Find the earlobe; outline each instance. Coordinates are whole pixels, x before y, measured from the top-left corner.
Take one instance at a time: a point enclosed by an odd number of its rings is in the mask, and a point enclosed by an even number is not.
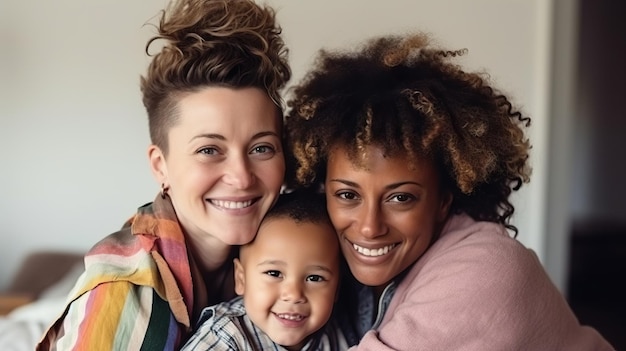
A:
[[[160,184],[164,184],[168,183],[167,178],[167,169],[164,155],[162,151],[157,145],[151,144],[148,148],[148,156],[151,170],[154,177],[156,181]]]
[[[236,294],[241,296],[244,294],[245,288],[245,280],[244,269],[239,259],[237,258],[236,258],[233,260],[234,264],[234,270],[235,290]]]

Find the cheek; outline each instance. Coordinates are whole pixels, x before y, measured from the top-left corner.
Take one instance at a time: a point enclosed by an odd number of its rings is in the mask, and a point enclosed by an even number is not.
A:
[[[253,308],[260,309],[265,309],[271,307],[274,303],[277,297],[276,293],[277,289],[273,284],[268,284],[264,282],[260,279],[250,279],[249,276],[246,280],[246,294],[244,295],[244,299],[247,305]]]
[[[206,186],[207,183],[212,183],[218,175],[218,173],[215,168],[211,168],[195,162],[188,162],[184,163],[178,163],[171,166],[169,170],[170,178],[170,182],[176,184],[180,187],[189,188],[194,188]]]
[[[335,300],[336,292],[336,288],[331,288],[329,287],[320,292],[315,295],[316,307],[320,316],[325,318],[329,317],[332,312],[333,307]]]
[[[277,162],[266,163],[259,165],[255,171],[257,178],[261,180],[268,188],[280,190],[284,179],[285,169],[284,161],[280,160],[275,161]]]
[[[428,236],[432,236],[437,218],[437,208],[433,205],[426,206],[425,204],[418,207],[411,211],[404,213],[399,213],[394,220],[395,225],[406,235],[412,235],[417,237]]]
[[[333,205],[331,201],[327,201],[327,209],[332,223],[334,228],[338,232],[340,232],[348,225],[349,221],[346,213],[339,208],[337,206]]]
[[[421,223],[419,222],[413,222],[413,224],[405,226],[402,230],[406,239],[410,242],[413,242],[413,244],[407,247],[408,251],[406,259],[409,261],[414,261],[421,257],[428,247],[432,239],[434,229],[431,222],[420,222],[425,224],[424,226],[416,227],[414,223]]]

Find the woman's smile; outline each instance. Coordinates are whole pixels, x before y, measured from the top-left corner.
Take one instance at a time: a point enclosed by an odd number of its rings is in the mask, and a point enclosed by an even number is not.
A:
[[[258,198],[254,200],[240,201],[217,200],[210,200],[212,199],[206,200],[210,203],[216,207],[226,209],[241,209],[246,208],[250,206],[257,201],[258,201]]]
[[[329,214],[341,241],[341,248],[352,273],[358,280],[366,285],[380,287],[387,284],[408,267],[418,260],[427,249],[440,225],[439,220],[444,220],[450,198],[441,195],[438,173],[430,160],[423,159],[413,163],[417,167],[412,167],[405,154],[386,155],[380,148],[373,146],[367,147],[363,157],[364,163],[356,166],[346,149],[336,145],[329,156],[325,187]]]
[[[350,242],[355,251],[364,256],[372,257],[376,257],[385,255],[395,248],[398,244],[393,244],[381,246],[379,245],[375,247],[367,247],[363,246],[353,243],[346,239],[349,243]]]

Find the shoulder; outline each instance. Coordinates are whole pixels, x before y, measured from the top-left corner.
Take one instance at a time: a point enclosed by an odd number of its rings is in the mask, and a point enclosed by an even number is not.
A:
[[[238,296],[229,301],[206,307],[202,312],[198,324],[206,328],[217,329],[223,329],[225,325],[232,323],[238,318],[246,315],[242,297]]]
[[[160,286],[159,271],[154,256],[161,256],[162,247],[167,246],[170,252],[174,245],[170,243],[161,243],[157,245],[159,238],[158,233],[166,231],[164,227],[164,222],[154,213],[155,203],[148,203],[139,208],[137,212],[120,230],[108,235],[95,244],[85,255],[86,279],[87,285],[95,286],[95,284],[124,280],[138,284],[156,287]],[[184,240],[177,240],[175,245],[178,251],[184,250]],[[138,227],[143,229],[138,231]]]
[[[522,345],[555,345],[571,336],[573,331],[579,331],[580,327],[562,295],[551,281],[535,254],[509,235],[503,227],[493,223],[474,221],[468,217],[452,218],[442,236],[415,264],[400,283],[381,326],[381,337],[390,338],[399,336],[395,331],[402,324],[419,325],[422,332],[414,335],[416,341],[439,340],[452,332],[457,336],[456,345],[450,349],[474,343],[483,347],[487,341],[494,345],[502,345],[502,349],[515,349]]]
[[[243,299],[239,296],[229,301],[207,307],[202,311],[200,319],[198,320],[197,329],[194,337],[199,338],[206,338],[206,335],[211,334],[220,336],[227,335],[243,335],[247,324],[241,320],[248,320],[243,303]]]
[[[48,330],[45,337],[44,345],[63,345],[63,349],[74,343],[79,343],[69,348],[92,349],[137,349],[140,343],[154,335],[159,335],[153,343],[154,349],[162,349],[168,344],[174,343],[182,333],[180,326],[172,317],[168,304],[158,296],[154,290],[148,287],[138,286],[125,281],[117,281],[100,284],[74,298],[66,307],[62,315]],[[129,329],[133,331],[132,335],[128,333]]]
[[[107,283],[118,283],[113,286],[144,286],[158,291],[161,296],[166,296],[162,277],[156,262],[150,250],[146,248],[139,238],[131,233],[129,228],[124,228],[119,231],[109,235],[93,246],[85,256],[85,270],[78,280],[71,294],[74,298],[96,288],[102,291],[109,289]]]
[[[108,281],[129,280],[127,281],[146,280],[153,280],[153,275],[158,269],[150,251],[144,247],[137,236],[132,235],[129,228],[125,228],[106,237],[95,245],[85,256],[85,280],[86,284],[91,285]]]
[[[204,309],[198,322],[197,328],[183,349],[185,350],[224,349],[248,349],[253,345],[267,345],[272,342],[268,337],[254,326],[247,316],[243,304],[243,299],[239,296],[230,301],[210,306]],[[246,336],[254,336],[258,338],[266,338],[259,340],[252,338],[246,338]]]
[[[482,272],[481,276],[493,274],[498,276],[502,274],[515,279],[526,274],[534,274],[542,268],[536,254],[510,235],[504,226],[496,223],[481,221],[476,221],[465,215],[458,215],[452,217],[445,227],[440,238],[433,244],[418,262],[425,269],[438,267],[438,271],[443,267],[460,265],[470,272],[476,270]]]
[[[509,236],[504,227],[495,223],[475,221],[465,215],[451,219],[442,235],[416,263],[400,283],[396,292],[400,299],[439,301],[446,304],[450,309],[459,308],[472,309],[476,314],[480,311],[492,313],[492,309],[518,313],[529,304],[545,299],[558,300],[560,294],[547,275],[536,255],[515,239]]]

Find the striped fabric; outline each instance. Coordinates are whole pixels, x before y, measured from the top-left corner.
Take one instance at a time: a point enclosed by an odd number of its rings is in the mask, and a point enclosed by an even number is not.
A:
[[[194,297],[191,272],[197,272],[197,267],[190,267],[183,234],[169,199],[157,196],[154,202],[140,207],[136,215],[131,218],[120,231],[110,235],[95,245],[85,256],[86,271],[82,274],[71,293],[65,311],[46,333],[36,350],[178,350],[191,330],[191,320],[193,315]],[[193,276],[201,283],[202,278]]]
[[[208,307],[204,310],[200,319],[198,329],[183,347],[181,351],[204,351],[208,350],[223,351],[251,351],[262,350],[287,351],[286,348],[273,342],[268,335],[254,325],[247,315],[244,306],[242,297],[237,297],[228,302]],[[339,329],[332,320],[312,337],[300,351],[332,351],[347,350],[348,346]]]

